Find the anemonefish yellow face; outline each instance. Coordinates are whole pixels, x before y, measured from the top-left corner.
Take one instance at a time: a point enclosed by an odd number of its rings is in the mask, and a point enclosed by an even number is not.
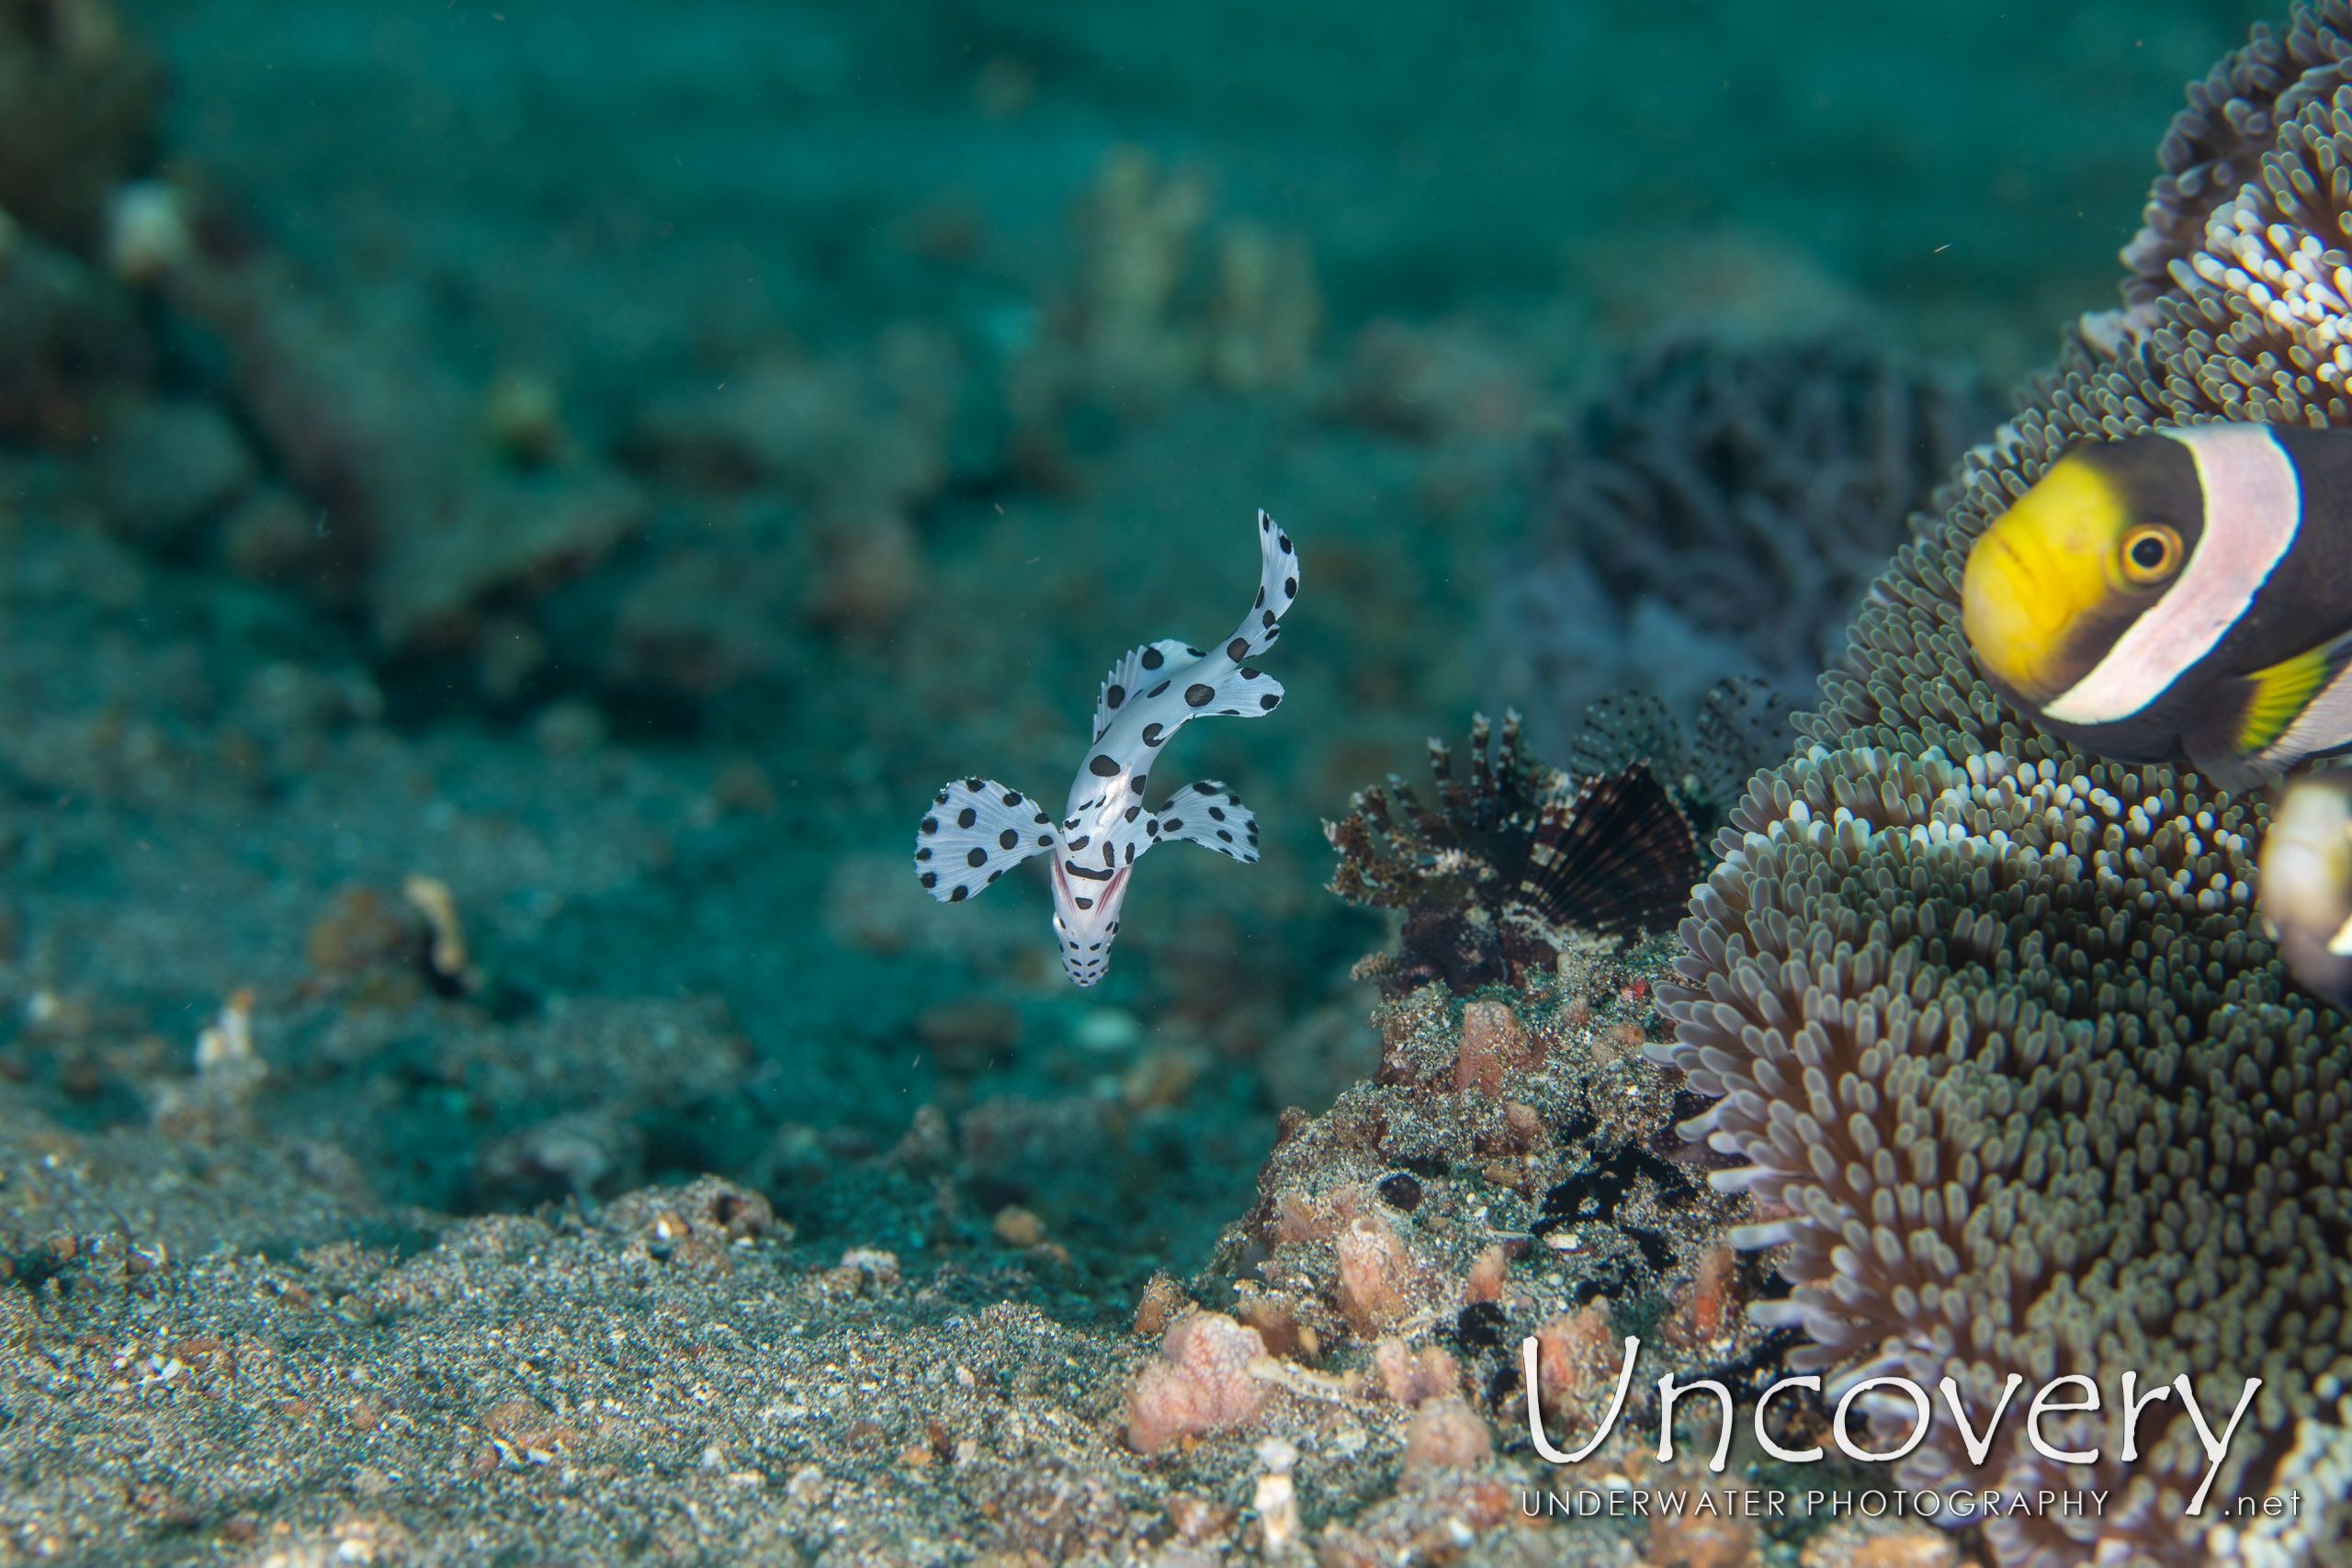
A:
[[[2118,626],[2136,615],[2177,578],[2188,556],[2183,528],[2137,504],[2125,479],[2095,457],[2101,448],[2079,448],[2063,457],[1979,537],[1970,553],[1963,578],[1963,630],[1987,672],[2038,707],[2062,696],[2095,666]]]

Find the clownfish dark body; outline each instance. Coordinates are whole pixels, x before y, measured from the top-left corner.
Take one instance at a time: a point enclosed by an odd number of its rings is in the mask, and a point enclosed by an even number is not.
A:
[[[2094,753],[2124,762],[2188,761],[2222,788],[2245,788],[2277,777],[2299,761],[2352,747],[2352,431],[2217,423],[2072,447],[1977,538],[1963,580],[1963,628],[1985,678],[2051,731]]]

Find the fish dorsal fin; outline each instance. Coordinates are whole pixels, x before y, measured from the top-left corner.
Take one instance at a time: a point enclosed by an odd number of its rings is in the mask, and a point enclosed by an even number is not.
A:
[[[1246,863],[1255,863],[1259,858],[1255,817],[1223,783],[1212,780],[1189,784],[1177,790],[1157,814],[1158,838],[1187,840]]]
[[[1261,584],[1255,600],[1225,649],[1237,664],[1272,647],[1282,632],[1277,623],[1297,596],[1299,575],[1299,559],[1291,540],[1263,509],[1258,513],[1261,563]]]
[[[1157,672],[1170,666],[1200,657],[1200,652],[1180,639],[1167,638],[1133,649],[1110,670],[1100,688],[1092,723],[1092,739],[1100,742],[1118,716],[1139,693],[1161,679]]]
[[[1038,802],[991,780],[969,778],[943,786],[920,826],[914,855],[916,871],[923,886],[940,902],[958,902],[985,888],[1007,870],[1052,847],[1056,841],[1052,820]]]

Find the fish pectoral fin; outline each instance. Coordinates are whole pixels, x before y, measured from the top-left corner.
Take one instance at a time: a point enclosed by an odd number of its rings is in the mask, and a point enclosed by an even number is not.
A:
[[[1051,818],[1039,803],[995,781],[974,777],[943,785],[919,827],[913,861],[922,886],[939,902],[958,902],[984,889],[1012,867],[1053,848],[1057,840]]]
[[[2245,693],[2234,741],[2236,750],[2248,755],[2259,754],[2274,744],[2331,679],[2352,660],[2352,637],[2324,644],[2241,678]]]
[[[2265,787],[2283,777],[2283,770],[2237,750],[2226,740],[2211,736],[2183,736],[2184,748],[2192,765],[2215,786],[2225,791],[2239,792]]]
[[[1212,779],[1186,784],[1174,793],[1157,815],[1159,840],[1179,839],[1189,840],[1245,863],[1255,863],[1259,860],[1258,829],[1253,815],[1223,783]]]

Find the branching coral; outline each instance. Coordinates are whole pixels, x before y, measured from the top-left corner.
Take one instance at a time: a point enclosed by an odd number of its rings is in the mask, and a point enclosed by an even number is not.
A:
[[[1993,422],[1988,403],[1965,381],[1898,366],[1876,351],[1846,339],[1742,346],[1686,335],[1668,339],[1635,360],[1542,457],[1536,535],[1505,578],[1493,613],[1494,633],[1526,668],[1518,677],[1546,694],[1536,738],[1547,743],[1576,722],[1587,703],[1610,687],[1640,682],[1680,707],[1723,675],[1759,674],[1789,693],[1809,692],[1861,590],[1904,537],[1905,525],[1954,458]]]
[[[1438,808],[1426,808],[1401,778],[1359,793],[1350,816],[1325,828],[1340,858],[1331,889],[1351,903],[1408,910],[1402,951],[1376,963],[1377,976],[1393,996],[1426,980],[1442,978],[1457,995],[1550,964],[1573,933],[1631,934],[1664,928],[1700,871],[1690,825],[1648,767],[1639,761],[1572,788],[1569,779],[1521,750],[1517,713],[1507,713],[1498,738],[1482,714],[1473,718],[1468,783],[1454,778],[1451,750],[1434,739],[1430,743]]]
[[[2343,85],[2352,5],[2330,0],[2218,66],[2172,130],[2122,312],[2087,320],[1994,444],[1968,455],[1943,510],[1874,585],[1821,710],[1798,719],[1813,750],[1755,781],[1716,846],[1724,858],[1685,920],[1684,989],[1660,992],[1678,1040],[1661,1051],[1717,1102],[1687,1128],[1749,1163],[1717,1179],[1747,1188],[1773,1220],[1747,1239],[1788,1247],[1781,1270],[1797,1287],[1776,1319],[1803,1326],[1843,1382],[1895,1371],[1927,1386],[1954,1377],[1981,1430],[2008,1374],[2097,1378],[2107,1407],[2062,1423],[2096,1463],[2053,1461],[2010,1430],[1975,1467],[1946,1422],[1904,1468],[1917,1485],[2088,1486],[2111,1492],[2098,1518],[2014,1516],[1984,1526],[2003,1564],[2338,1561],[2346,1510],[2216,1524],[2212,1499],[2300,1486],[2316,1506],[2352,1468],[2352,1027],[2297,990],[2253,912],[2253,860],[2267,812],[2166,766],[2131,769],[2075,753],[2005,706],[1972,671],[1960,626],[1959,581],[1969,542],[2072,441],[2217,419],[2352,424],[2345,217],[2352,215],[2352,88]],[[2116,1381],[2129,1368],[2146,1389],[2186,1372],[2219,1427],[2249,1376],[2264,1380],[2199,1517],[2186,1513],[2208,1466],[2198,1431],[2175,1399],[2141,1415],[2139,1460],[2123,1462]],[[1907,1400],[1887,1424],[1908,1431]]]

